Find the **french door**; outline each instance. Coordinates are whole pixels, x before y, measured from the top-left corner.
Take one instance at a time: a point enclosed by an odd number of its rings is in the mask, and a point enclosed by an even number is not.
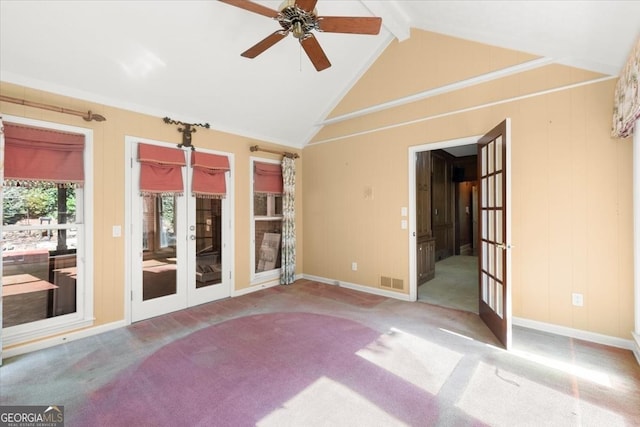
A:
[[[132,226],[131,251],[132,255],[131,270],[131,320],[137,321],[223,298],[231,296],[231,270],[229,237],[231,225],[229,215],[230,195],[224,198],[207,198],[190,194],[193,174],[190,151],[184,150],[186,165],[181,168],[184,190],[182,195],[162,194],[154,197],[142,196],[139,185],[140,165],[136,160],[138,143],[131,143],[130,151],[132,161],[131,186]],[[165,145],[172,148],[176,145]],[[230,173],[226,171],[227,179]]]
[[[508,350],[511,344],[511,308],[509,239],[510,227],[507,172],[509,164],[510,122],[506,119],[478,141],[478,170],[480,174],[479,213],[480,217],[479,274],[479,314],[482,319]]]

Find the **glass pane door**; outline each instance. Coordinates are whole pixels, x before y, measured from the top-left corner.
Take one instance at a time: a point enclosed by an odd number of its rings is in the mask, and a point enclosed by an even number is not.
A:
[[[509,213],[507,203],[506,183],[507,165],[507,151],[509,140],[509,121],[505,120],[478,141],[478,162],[481,183],[479,199],[480,222],[480,243],[479,294],[479,313],[481,318],[508,350],[511,344],[510,285],[508,278],[508,231],[507,222]]]
[[[228,198],[220,199],[188,196],[191,214],[190,219],[188,247],[189,273],[188,305],[192,306],[230,296],[231,283],[229,262],[225,255],[229,246],[225,243],[229,233],[228,204]]]
[[[196,197],[196,206],[195,247],[196,255],[195,288],[201,288],[216,285],[222,283],[222,264],[221,251],[222,219],[221,210],[222,204],[220,199],[212,199]]]
[[[182,168],[184,190],[182,195],[141,196],[139,188],[139,165],[136,160],[137,144],[132,144],[133,171],[132,176],[132,216],[133,228],[132,253],[137,255],[132,265],[132,322],[230,296],[230,268],[225,262],[225,253],[228,247],[225,242],[229,232],[227,213],[229,205],[228,198],[221,199],[192,196],[191,191],[191,177],[190,156],[186,154],[187,166]]]
[[[151,299],[177,294],[177,261],[178,257],[176,243],[176,196],[170,195],[164,195],[157,197],[142,197],[143,213],[143,228],[142,232],[143,246],[142,277],[143,285],[142,300],[147,301]]]

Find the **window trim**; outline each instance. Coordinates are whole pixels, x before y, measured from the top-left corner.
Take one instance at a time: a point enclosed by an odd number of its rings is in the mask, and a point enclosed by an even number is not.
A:
[[[255,231],[255,225],[256,221],[269,221],[278,220],[282,221],[284,215],[268,216],[254,216],[254,170],[256,162],[276,164],[281,165],[281,161],[252,156],[250,159],[250,166],[249,170],[250,178],[249,205],[250,209],[250,229],[249,233],[250,253],[250,286],[261,284],[267,281],[279,279],[281,275],[281,268],[276,268],[272,270],[260,272],[256,272],[256,263],[255,254],[256,250]]]
[[[84,238],[79,241],[76,253],[78,260],[78,281],[82,285],[77,287],[76,304],[76,312],[28,323],[0,329],[0,334],[3,347],[19,344],[29,341],[43,338],[81,328],[93,326],[94,322],[94,293],[93,246],[93,195],[94,191],[93,170],[93,129],[3,114],[1,120],[13,123],[75,133],[83,134],[85,138],[85,146],[83,156],[84,165],[83,206],[83,222],[68,225],[74,228],[81,228]],[[0,232],[5,231],[3,226],[0,222]],[[0,171],[0,180],[4,179],[3,173]],[[2,274],[2,265],[0,261],[0,277]]]

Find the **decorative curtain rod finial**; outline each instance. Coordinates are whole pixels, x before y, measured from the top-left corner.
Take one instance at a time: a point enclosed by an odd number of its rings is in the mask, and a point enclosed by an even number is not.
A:
[[[84,115],[83,118],[85,121],[89,121],[89,122],[93,120],[100,122],[105,121],[106,119],[104,116],[97,114],[92,113],[92,112],[90,109],[85,117]]]

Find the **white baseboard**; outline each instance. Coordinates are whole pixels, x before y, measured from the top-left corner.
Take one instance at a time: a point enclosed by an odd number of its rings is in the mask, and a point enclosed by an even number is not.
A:
[[[249,294],[257,291],[280,285],[279,279],[273,280],[238,290],[233,290],[231,297],[236,297]]]
[[[126,326],[125,320],[122,320],[98,326],[62,334],[57,336],[19,345],[5,349],[3,349],[2,354],[3,359],[51,347],[57,345],[92,336],[120,328]]]
[[[234,297],[240,296],[252,293],[261,290],[280,285],[280,277],[266,282],[254,285],[238,290],[234,290],[231,296]],[[303,279],[303,275],[299,274],[301,275],[296,275],[295,280]]]
[[[511,322],[515,325],[527,328],[583,340],[610,346],[634,351],[634,341],[596,333],[567,327],[517,317],[513,317]],[[639,344],[636,341],[636,346]]]
[[[411,301],[410,295],[371,287],[358,284],[335,280],[322,277],[304,274],[303,278],[323,283],[342,287],[363,292],[406,301]]]
[[[632,333],[633,339],[633,349],[632,349],[637,361],[639,365],[640,363],[640,334],[634,333]]]

